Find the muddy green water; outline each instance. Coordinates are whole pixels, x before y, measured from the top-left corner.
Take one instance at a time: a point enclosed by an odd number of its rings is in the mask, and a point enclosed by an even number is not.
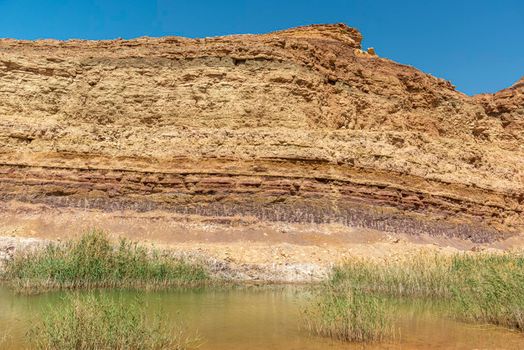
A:
[[[284,350],[355,349],[524,349],[524,336],[518,333],[491,326],[470,325],[453,321],[441,315],[437,306],[426,303],[400,303],[396,326],[399,336],[391,343],[368,345],[346,344],[322,338],[309,336],[306,332],[300,329],[300,306],[308,296],[305,288],[289,287],[245,287],[243,288],[150,292],[144,293],[116,291],[102,291],[112,296],[122,298],[135,298],[139,293],[151,313],[159,312],[170,321],[181,321],[187,329],[197,331],[203,342],[201,350],[231,350],[242,349],[259,350],[280,349]],[[0,345],[0,349],[11,350],[28,349],[24,336],[33,321],[50,306],[59,308],[62,302],[60,292],[31,296],[17,295],[7,289],[0,286],[0,342],[6,333],[9,338]]]

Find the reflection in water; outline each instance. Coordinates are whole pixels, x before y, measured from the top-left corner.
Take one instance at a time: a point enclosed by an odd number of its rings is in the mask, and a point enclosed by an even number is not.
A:
[[[438,305],[421,302],[412,303],[404,302],[397,302],[398,315],[397,330],[397,339],[388,344],[363,345],[347,344],[310,336],[300,328],[300,304],[307,300],[307,289],[295,287],[244,287],[242,288],[206,289],[153,292],[144,293],[127,291],[101,291],[112,296],[125,299],[141,297],[151,313],[159,313],[173,322],[180,320],[190,333],[196,330],[204,342],[200,349],[206,350],[269,349],[297,350],[340,349],[502,349],[524,349],[524,336],[504,329],[490,326],[469,325],[452,321],[440,314]],[[5,333],[9,333],[8,345],[3,344],[1,349],[16,350],[27,348],[23,338],[31,322],[50,305],[59,308],[63,293],[50,293],[34,296],[17,295],[6,289],[0,287],[0,341]]]

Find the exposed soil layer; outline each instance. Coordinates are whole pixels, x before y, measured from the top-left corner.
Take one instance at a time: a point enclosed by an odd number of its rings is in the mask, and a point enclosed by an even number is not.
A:
[[[217,217],[175,214],[157,210],[140,213],[134,211],[110,212],[89,209],[80,211],[73,208],[52,208],[44,205],[12,204],[8,208],[1,207],[5,215],[0,217],[0,265],[13,257],[16,252],[40,247],[51,241],[62,241],[76,237],[94,227],[105,230],[114,239],[122,237],[176,253],[187,258],[202,260],[215,276],[232,280],[258,282],[314,282],[326,278],[332,267],[346,260],[362,258],[388,261],[425,252],[432,254],[449,254],[466,251],[475,252],[497,252],[522,249],[524,245],[524,237],[516,236],[490,243],[473,243],[472,240],[425,234],[419,235],[392,233],[375,230],[349,227],[342,224],[313,224],[272,222],[245,217]]]
[[[316,25],[262,35],[244,35],[199,39],[173,37],[102,41],[34,41],[0,40],[0,196],[5,214],[14,213],[13,203],[41,204],[50,208],[111,213],[132,212],[138,213],[157,212],[190,222],[195,216],[224,221],[239,220],[316,225],[336,223],[350,227],[402,234],[439,236],[466,239],[479,243],[497,241],[524,231],[524,80],[496,94],[470,97],[456,91],[449,82],[361,50],[361,33],[344,25]]]

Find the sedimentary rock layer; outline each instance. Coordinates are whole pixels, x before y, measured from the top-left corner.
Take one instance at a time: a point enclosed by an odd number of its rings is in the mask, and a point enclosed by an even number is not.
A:
[[[410,233],[426,232],[486,240],[522,231],[524,224],[524,82],[495,94],[470,97],[459,92],[448,82],[361,50],[361,33],[344,25],[317,25],[261,35],[244,35],[199,39],[173,37],[102,41],[32,41],[0,40],[0,199],[100,210],[162,210],[218,216],[253,216],[263,220],[302,222],[340,222],[355,226]]]

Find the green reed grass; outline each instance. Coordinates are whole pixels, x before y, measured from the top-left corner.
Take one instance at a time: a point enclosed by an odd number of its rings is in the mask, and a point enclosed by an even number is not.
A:
[[[392,321],[385,299],[364,292],[358,289],[340,289],[328,284],[320,288],[310,304],[304,309],[305,323],[306,328],[313,334],[350,342],[378,342],[389,338],[393,334]]]
[[[524,255],[515,253],[498,254],[470,253],[451,255],[428,253],[381,261],[361,259],[352,260],[334,269],[330,279],[319,288],[318,297],[305,309],[306,325],[314,333],[349,341],[369,341],[380,340],[392,334],[389,330],[395,310],[387,301],[390,297],[403,298],[428,298],[445,301],[449,312],[453,317],[466,321],[495,324],[524,332]]]
[[[124,239],[120,240],[117,246],[112,245],[106,234],[95,230],[85,234],[79,239],[60,244],[50,244],[44,249],[17,254],[12,261],[8,262],[2,277],[12,286],[21,291],[42,291],[50,289],[79,288],[114,287],[154,288],[172,286],[191,286],[204,283],[210,280],[209,274],[203,264],[196,262],[190,262],[167,253],[144,247]]]
[[[416,255],[380,261],[375,261],[367,259],[356,259],[334,268],[331,278],[330,283],[341,288],[358,288],[370,292],[383,294],[388,296],[433,297],[448,297],[452,294],[450,288],[454,283],[455,275],[451,273],[452,262],[460,257],[447,256],[431,253],[425,254],[421,253]]]
[[[32,348],[40,350],[136,350],[162,350],[166,349],[182,350],[196,345],[196,339],[187,336],[179,326],[172,327],[163,322],[160,316],[152,317],[147,317],[144,305],[139,301],[122,303],[102,296],[90,295],[82,296],[76,295],[68,295],[59,308],[51,307],[43,314],[41,321],[36,323],[28,334],[28,341]]]
[[[452,287],[456,315],[463,320],[477,322],[495,324],[524,332],[524,255],[505,254],[503,255],[484,255],[463,257],[454,260],[452,270],[457,276],[457,281]]]

